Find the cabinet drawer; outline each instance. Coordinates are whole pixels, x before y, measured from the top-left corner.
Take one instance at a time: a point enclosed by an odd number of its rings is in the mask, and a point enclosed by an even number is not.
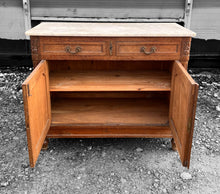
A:
[[[164,56],[179,56],[180,54],[180,46],[178,42],[173,42],[169,43],[165,42],[143,42],[139,41],[131,42],[126,42],[122,41],[124,42],[116,42],[116,55],[119,56],[129,56],[144,57],[148,58],[147,57]]]
[[[72,56],[101,56],[106,55],[106,42],[95,42],[84,41],[86,42],[81,41],[77,41],[75,42],[67,42],[62,43],[60,42],[44,43],[42,47],[42,54],[45,55],[53,55]]]

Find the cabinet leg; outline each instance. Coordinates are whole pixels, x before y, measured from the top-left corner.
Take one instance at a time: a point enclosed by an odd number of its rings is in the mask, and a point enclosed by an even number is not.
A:
[[[47,150],[48,149],[49,139],[47,138],[45,138],[42,148],[42,150]]]
[[[173,151],[177,151],[176,145],[174,139],[173,138],[171,139],[172,149]]]

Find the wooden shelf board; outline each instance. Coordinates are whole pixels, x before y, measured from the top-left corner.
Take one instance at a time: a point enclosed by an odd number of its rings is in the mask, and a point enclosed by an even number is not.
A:
[[[70,126],[60,126],[52,125],[47,135],[48,138],[172,138],[172,134],[170,129],[169,126],[153,127],[148,126],[136,127],[131,127],[125,126],[127,127],[119,126],[118,127],[112,126],[106,126],[100,127],[102,126],[96,127],[98,126],[92,127],[93,126],[88,127],[80,126],[82,127]]]
[[[170,72],[162,71],[106,71],[88,71],[61,72],[50,72],[50,91],[170,91],[171,87],[171,77],[169,73]]]
[[[52,119],[52,126],[66,126],[85,127],[110,126],[119,127],[128,126],[132,127],[162,126],[168,126],[168,114],[169,104],[165,98],[104,98],[83,98],[85,99],[77,98],[54,98],[51,103]]]

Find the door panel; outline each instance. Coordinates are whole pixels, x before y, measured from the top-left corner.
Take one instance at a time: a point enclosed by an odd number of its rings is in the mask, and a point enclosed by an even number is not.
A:
[[[198,85],[191,77],[179,61],[175,61],[173,65],[172,76],[171,91],[170,112],[169,117],[169,121],[172,133],[182,162],[183,166],[187,166],[189,169],[190,157],[191,149],[195,115],[197,98],[198,92]]]
[[[41,149],[45,138],[49,129],[51,122],[50,94],[49,91],[49,80],[48,65],[46,61],[41,61],[38,65],[25,81],[22,85],[24,105],[26,125],[27,137],[29,154],[30,166],[34,168]]]

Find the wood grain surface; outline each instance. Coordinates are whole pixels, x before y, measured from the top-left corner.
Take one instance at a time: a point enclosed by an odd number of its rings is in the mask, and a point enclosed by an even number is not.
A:
[[[74,71],[54,72],[50,74],[50,91],[170,91],[171,79],[169,72],[163,71],[90,71]]]
[[[52,125],[61,125],[84,126],[167,126],[168,122],[169,102],[165,99],[162,98],[158,99],[147,98],[149,99],[141,98],[97,98],[73,98],[75,99],[67,98],[54,98],[51,105],[52,113]]]
[[[60,125],[62,126],[56,125],[52,125],[47,135],[48,138],[172,138],[172,134],[169,126],[116,126],[80,126]]]
[[[198,91],[198,84],[195,82],[184,68],[180,62],[175,61],[173,65],[172,80],[171,91],[170,110],[169,119],[170,127],[172,131],[174,138],[183,166],[189,167],[190,160],[190,156],[192,140],[194,124],[194,120],[196,108],[196,103]]]
[[[24,104],[25,116],[26,126],[28,145],[30,165],[32,167],[34,167],[48,131],[50,127],[51,121],[50,95],[49,90],[49,77],[48,66],[46,61],[41,61],[39,65],[34,70],[24,82],[22,85],[23,93]]]

